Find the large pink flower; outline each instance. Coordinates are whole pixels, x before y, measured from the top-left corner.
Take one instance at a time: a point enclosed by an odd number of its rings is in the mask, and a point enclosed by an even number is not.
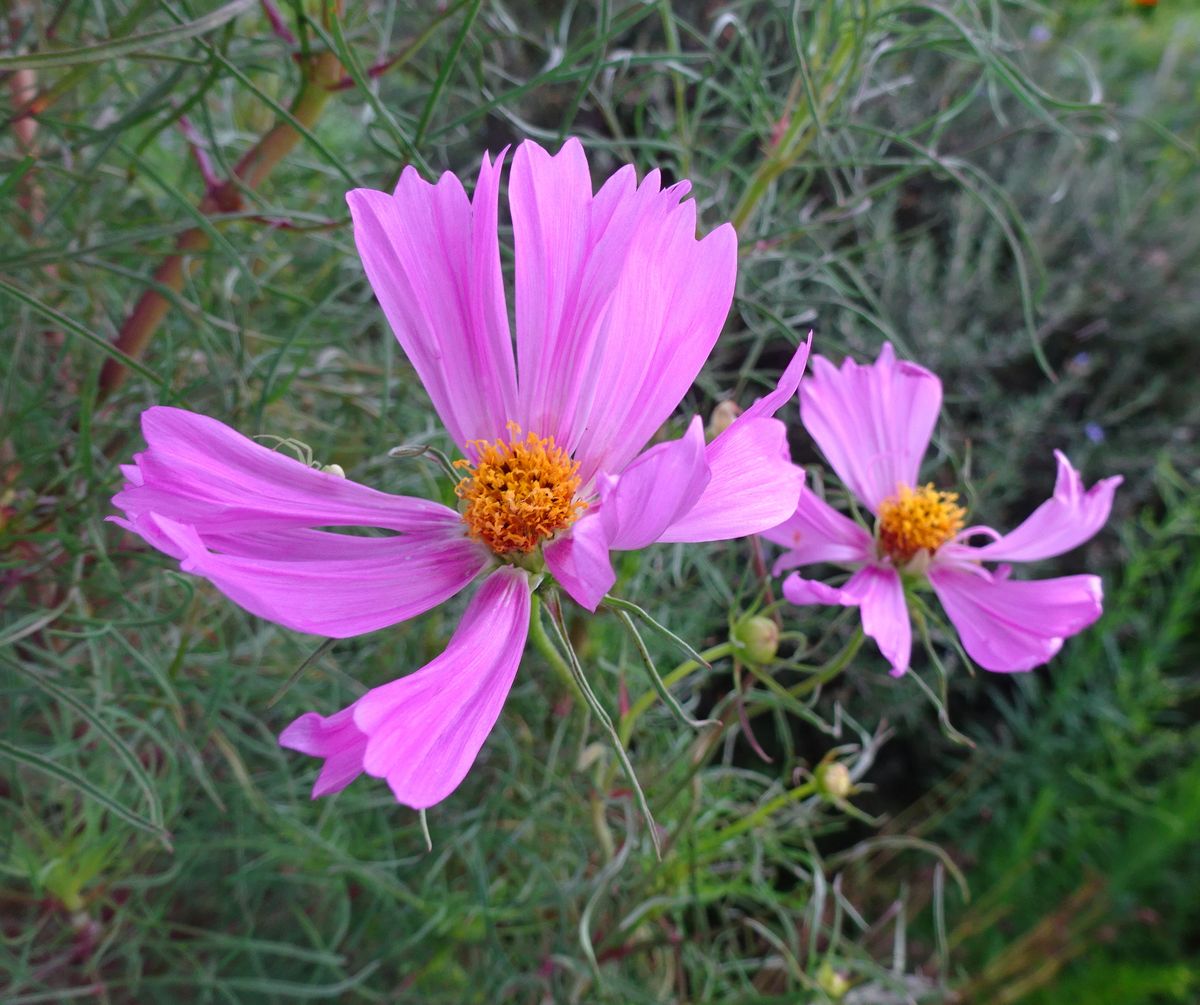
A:
[[[148,449],[124,469],[128,482],[114,501],[125,513],[120,522],[251,612],[297,630],[340,638],[372,631],[427,611],[484,577],[446,651],[425,667],[373,690],[334,716],[303,715],[282,732],[282,745],[325,759],[313,796],[339,791],[361,772],[387,779],[398,801],[419,809],[441,801],[460,783],[493,726],[514,678],[526,639],[531,593],[548,571],[578,603],[593,611],[616,580],[608,553],[656,543],[732,539],[775,526],[796,508],[804,476],[788,459],[784,424],[771,417],[795,392],[808,354],[803,346],[773,390],[708,445],[696,418],[682,438],[642,449],[680,403],[715,343],[732,301],[737,238],[728,224],[697,241],[695,203],[682,201],[688,183],[662,188],[656,171],[638,183],[632,166],[620,169],[594,194],[582,146],[572,139],[555,157],[528,141],[515,154],[508,188],[515,243],[515,357],[498,247],[498,194],[503,158],[484,158],[472,200],[450,173],[431,185],[407,168],[394,193],[358,189],[348,194],[356,242],[372,287],[453,440],[463,452],[460,512],[426,500],[385,494],[265,448],[211,418],[174,408],[150,408],[141,420]],[[390,536],[356,537],[323,528],[369,526]]]
[[[840,588],[792,574],[784,581],[783,594],[793,603],[859,606],[864,632],[875,640],[897,676],[909,667],[912,637],[905,590],[927,578],[974,662],[992,671],[1024,671],[1046,662],[1060,649],[1064,639],[1093,623],[1102,611],[1100,578],[1088,574],[1033,581],[1010,579],[1008,564],[991,571],[983,563],[1033,561],[1063,554],[1091,538],[1106,522],[1120,476],[1105,478],[1086,491],[1080,475],[1057,450],[1058,472],[1054,495],[1007,536],[982,525],[963,529],[964,512],[955,495],[918,482],[918,471],[941,407],[941,380],[921,366],[896,360],[891,346],[885,344],[875,364],[863,366],[846,359],[839,370],[819,355],[800,389],[801,420],[842,482],[876,518],[873,532],[838,512],[806,488],[793,516],[765,536],[788,549],[776,563],[776,572],[814,563],[834,563],[854,571]],[[969,539],[982,536],[993,539],[981,546],[971,545]]]

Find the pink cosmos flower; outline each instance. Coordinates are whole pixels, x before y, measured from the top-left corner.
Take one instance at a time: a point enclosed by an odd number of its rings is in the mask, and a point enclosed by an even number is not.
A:
[[[1047,662],[1067,638],[1096,621],[1102,610],[1100,578],[1088,574],[1032,581],[1010,579],[1008,564],[991,571],[983,563],[1032,561],[1058,556],[1090,539],[1106,522],[1120,476],[1106,478],[1085,491],[1081,476],[1057,450],[1058,471],[1054,494],[1007,536],[983,525],[962,529],[966,511],[957,505],[957,495],[918,484],[919,467],[941,407],[941,380],[921,366],[896,360],[891,345],[885,344],[875,364],[863,366],[846,359],[839,370],[819,355],[800,390],[801,420],[840,480],[875,517],[874,533],[835,510],[806,488],[793,516],[765,536],[788,549],[776,562],[775,572],[813,563],[834,563],[854,571],[840,588],[791,574],[783,583],[784,596],[793,603],[859,606],[864,632],[874,640],[897,676],[909,667],[912,636],[905,589],[927,579],[958,632],[967,654],[982,667],[994,671],[1024,671]],[[968,543],[978,536],[992,539],[981,546]]]
[[[460,511],[421,499],[385,494],[261,446],[211,418],[175,408],[151,407],[141,421],[148,449],[123,468],[128,482],[114,500],[125,516],[114,518],[252,613],[299,631],[340,638],[369,632],[421,614],[483,579],[445,652],[418,671],[376,688],[334,715],[303,714],[280,735],[282,745],[325,760],[312,795],[336,793],[362,772],[386,779],[398,801],[418,809],[438,803],[459,785],[492,728],[510,690],[526,640],[533,591],[547,571],[583,607],[594,610],[615,581],[609,550],[639,549],[657,541],[692,542],[737,538],[775,526],[796,508],[804,476],[788,459],[784,424],[771,416],[795,393],[808,353],[802,346],[774,389],[707,445],[697,418],[681,438],[642,450],[679,404],[714,345],[732,302],[737,238],[728,224],[697,241],[695,203],[682,201],[688,183],[662,188],[656,171],[638,183],[632,166],[621,168],[594,194],[582,146],[571,139],[554,158],[531,141],[520,145],[513,160],[508,193],[515,241],[515,355],[499,255],[498,196],[503,157],[484,157],[472,200],[451,173],[431,185],[407,168],[394,193],[358,189],[348,194],[356,243],[374,292],[453,440],[461,451]],[[351,536],[329,528],[376,527],[390,536]]]

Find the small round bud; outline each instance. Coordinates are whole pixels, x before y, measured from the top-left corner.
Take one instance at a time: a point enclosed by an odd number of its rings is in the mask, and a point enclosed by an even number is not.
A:
[[[340,478],[347,478],[346,474],[344,470],[339,464],[334,463],[321,466],[321,470],[325,473],[330,474]]]
[[[744,410],[730,398],[719,403],[712,411],[706,430],[707,439],[711,441],[725,431]]]
[[[735,625],[731,634],[732,640],[738,647],[740,656],[748,662],[758,665],[768,664],[774,659],[778,651],[780,634],[779,626],[769,617],[758,615],[742,619]]]
[[[838,1000],[845,996],[850,988],[850,982],[844,974],[834,969],[832,965],[826,960],[820,965],[816,977],[819,987],[831,998]]]
[[[815,773],[818,790],[824,795],[834,799],[845,799],[856,790],[848,768],[841,761],[827,761],[819,765]]]

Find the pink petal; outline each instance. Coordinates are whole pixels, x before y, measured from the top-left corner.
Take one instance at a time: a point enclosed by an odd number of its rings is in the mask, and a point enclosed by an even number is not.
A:
[[[448,525],[439,533],[367,538],[307,529],[199,535],[196,528],[152,512],[133,519],[130,528],[161,550],[180,559],[182,570],[207,579],[230,599],[253,614],[298,631],[339,638],[363,634],[414,617],[454,596],[478,575],[490,560],[484,549],[464,536],[461,526]]]
[[[874,639],[884,657],[892,666],[891,674],[898,677],[907,671],[911,656],[911,626],[901,579],[894,569],[868,564],[857,571],[840,589],[812,580],[805,579],[794,573],[787,577],[783,584],[784,597],[790,602],[801,606],[815,604],[860,607],[863,630],[866,635]]]
[[[940,408],[942,393],[940,380],[928,370],[908,362],[896,360],[890,344],[885,344],[874,364],[862,366],[847,357],[839,370],[821,356],[814,357],[811,376],[801,384],[801,420],[841,480],[875,513],[880,502],[896,492],[900,485],[915,486],[921,460],[927,448]]]
[[[324,758],[325,762],[313,786],[312,799],[341,791],[363,771],[362,763],[368,739],[354,724],[353,717],[355,705],[351,705],[326,718],[314,712],[306,713],[295,720],[280,733],[279,744],[283,747],[313,756]]]
[[[736,237],[728,226],[696,241],[694,203],[679,204],[688,187],[685,182],[663,191],[654,171],[637,187],[631,167],[617,172],[593,198],[583,147],[569,139],[555,158],[528,140],[516,152],[510,184],[516,258],[516,313],[522,426],[552,437],[579,460],[585,483],[601,471],[619,473],[670,415],[694,379],[720,331],[731,302],[736,261]]]
[[[798,573],[792,573],[783,581],[782,592],[788,601],[796,606],[822,605],[858,606],[859,598],[843,590],[828,585],[819,581],[802,578]]]
[[[617,479],[603,482],[600,489],[600,507],[609,537],[609,548],[616,550],[637,550],[658,541],[666,531],[697,504],[711,477],[705,458],[706,453],[703,426],[699,417],[694,417],[683,437],[651,447],[626,468]]]
[[[385,778],[398,801],[417,810],[431,806],[450,796],[464,778],[493,727],[514,680],[527,636],[530,612],[530,583],[528,573],[511,566],[494,571],[473,599],[446,650],[419,671],[368,692],[353,707],[354,724],[368,737],[362,767],[372,776]]]
[[[893,569],[869,565],[859,570],[843,587],[845,594],[858,597],[864,633],[874,639],[884,657],[892,666],[891,674],[898,677],[907,671],[911,657],[912,631],[901,578]]]
[[[803,487],[804,472],[788,460],[787,429],[779,420],[761,417],[733,424],[707,447],[707,460],[713,478],[697,503],[659,538],[665,542],[700,542],[732,539],[764,531],[776,525],[794,510]]]
[[[509,195],[514,234],[517,347],[520,369],[521,425],[542,435],[550,435],[568,451],[574,451],[571,399],[579,390],[562,379],[570,366],[578,366],[589,356],[596,326],[614,284],[621,261],[593,257],[593,252],[611,223],[614,206],[634,193],[636,184],[632,167],[615,174],[604,187],[606,212],[594,207],[590,173],[582,146],[572,137],[553,158],[532,140],[522,143],[515,154],[510,178]],[[625,220],[611,234],[622,241],[630,230],[630,221]]]
[[[493,163],[484,155],[473,201],[469,201],[460,181],[446,172],[434,186],[424,181],[411,166],[406,168],[393,195],[363,188],[347,193],[356,242],[367,276],[396,336],[413,365],[451,436],[463,450],[472,439],[492,440],[502,436],[516,409],[516,377],[504,295],[497,234],[497,203],[503,152]]]
[[[1098,576],[1080,575],[1045,580],[1015,581],[980,570],[934,567],[929,570],[929,579],[971,658],[985,669],[1002,672],[1027,671],[1050,660],[1060,649],[1065,638],[1093,624],[1102,612],[1102,587]]]
[[[312,469],[288,454],[258,444],[215,419],[181,409],[158,406],[144,411],[141,426],[149,449],[135,456],[138,478],[131,478],[113,501],[130,519],[153,511],[194,526],[201,534],[212,531],[231,532],[289,527],[318,526],[366,526],[412,533],[443,531],[460,517],[451,509],[429,501],[379,492],[348,479]]]
[[[738,249],[735,232],[727,223],[697,242],[695,202],[689,201],[671,209],[661,223],[648,213],[626,251],[625,266],[601,327],[596,354],[582,376],[585,392],[576,413],[582,465],[613,472],[621,471],[669,417],[693,383],[718,338],[732,303]],[[681,192],[679,185],[662,193],[660,203],[670,206]]]
[[[858,565],[868,561],[872,550],[872,536],[862,527],[821,500],[811,489],[804,487],[796,510],[786,521],[774,528],[763,533],[766,538],[788,549],[776,562],[773,571],[776,575],[789,568],[820,562]]]
[[[609,537],[602,512],[590,512],[583,515],[571,528],[567,536],[553,540],[544,547],[543,552],[547,568],[555,579],[574,600],[587,610],[594,612],[617,579],[609,557]]]
[[[179,409],[156,407],[143,413],[142,426],[149,448],[135,457],[136,470],[114,501],[126,514],[115,521],[182,562],[184,570],[204,577],[249,612],[297,630],[345,638],[390,625],[432,608],[461,590],[491,561],[485,548],[466,537],[465,526],[456,511],[432,502],[382,493],[344,478],[314,470],[286,454],[259,445],[213,419]],[[331,526],[362,526],[402,532],[384,537],[360,537],[314,529]]]
[[[778,381],[776,388],[756,400],[728,428],[732,428],[740,421],[749,421],[755,418],[773,416],[795,396],[810,356],[814,333],[810,331],[805,342],[798,347],[791,360]]]
[[[571,596],[584,608],[594,611],[616,580],[608,550],[635,550],[656,542],[665,530],[694,505],[709,481],[702,424],[697,416],[681,439],[660,444],[643,453],[617,477],[600,475],[597,484],[599,501],[573,525],[567,535],[551,542],[543,549],[549,571]]]
[[[1015,530],[974,551],[973,558],[985,561],[1032,561],[1057,556],[1073,549],[1093,537],[1107,521],[1116,488],[1124,481],[1121,476],[1106,477],[1085,491],[1081,475],[1073,468],[1064,454],[1056,450],[1057,474],[1053,497],[1042,504]]]
[[[793,513],[803,486],[803,471],[791,463],[785,424],[770,417],[794,395],[808,357],[812,336],[798,349],[775,389],[755,402],[707,447],[706,457],[713,479],[695,504],[659,538],[665,542],[693,542],[726,540],[769,530]]]

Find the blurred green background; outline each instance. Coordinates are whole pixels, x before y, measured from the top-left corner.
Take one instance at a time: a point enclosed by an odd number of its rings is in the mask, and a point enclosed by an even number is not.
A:
[[[0,997],[6,1002],[288,1002],[1153,1003],[1200,1002],[1200,732],[1200,498],[1200,173],[1200,11],[1187,2],[828,2],[360,3],[11,0],[2,24],[0,410]],[[947,395],[928,474],[961,485],[975,520],[1011,527],[1051,492],[1056,447],[1094,480],[1124,474],[1110,526],[1085,547],[1035,572],[1098,571],[1106,581],[1107,615],[1045,667],[1018,677],[966,672],[946,640],[898,681],[869,646],[821,687],[811,670],[851,640],[852,618],[784,607],[781,656],[766,667],[728,659],[681,678],[675,694],[691,713],[726,719],[719,743],[682,725],[655,700],[636,651],[613,616],[575,617],[571,632],[594,686],[609,709],[639,711],[629,751],[667,842],[660,862],[603,734],[531,649],[495,733],[461,790],[429,813],[430,852],[417,819],[371,779],[310,803],[314,761],[278,749],[276,733],[304,709],[332,710],[440,652],[459,614],[454,604],[399,627],[339,643],[271,701],[319,642],[258,621],[106,521],[145,406],[166,402],[209,413],[245,432],[297,437],[358,480],[390,491],[447,495],[432,464],[386,457],[397,443],[450,445],[372,298],[352,246],[343,194],[351,186],[390,187],[404,165],[473,178],[481,154],[530,136],[550,147],[581,136],[598,181],[622,162],[692,180],[703,230],[733,219],[742,243],[738,295],[717,350],[671,427],[729,397],[748,405],[811,327],[820,353],[872,358],[883,340],[942,375]],[[621,557],[619,589],[699,649],[721,643],[761,590],[755,545],[664,546]],[[847,763],[861,788],[843,803],[811,793],[804,780],[829,756]],[[795,458],[820,478],[820,459],[789,408]],[[649,641],[664,672],[683,658],[665,642]]]

